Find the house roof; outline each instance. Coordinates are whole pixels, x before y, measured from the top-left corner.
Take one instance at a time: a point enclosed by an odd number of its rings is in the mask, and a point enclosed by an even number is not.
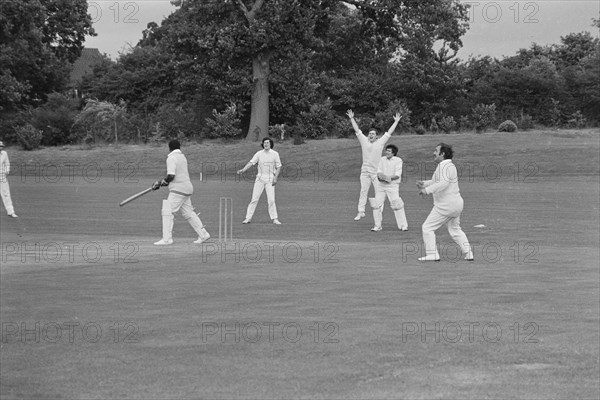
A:
[[[70,75],[70,86],[75,86],[83,77],[85,75],[92,72],[94,66],[102,61],[105,58],[101,54],[97,48],[83,48],[80,57],[73,63],[73,67],[72,71]]]

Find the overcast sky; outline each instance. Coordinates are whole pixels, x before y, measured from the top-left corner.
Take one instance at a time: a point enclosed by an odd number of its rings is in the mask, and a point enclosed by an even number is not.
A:
[[[592,27],[592,18],[599,18],[600,0],[566,0],[516,1],[512,0],[480,1],[462,1],[471,4],[470,19],[470,29],[463,38],[464,46],[459,53],[459,58],[466,59],[470,56],[488,55],[499,58],[514,55],[519,48],[528,48],[534,42],[542,45],[560,43],[560,37],[573,32],[588,31],[598,38],[598,29]],[[88,37],[84,46],[97,49],[115,59],[121,53],[136,45],[148,23],[154,21],[160,25],[163,19],[176,9],[168,0],[146,0],[126,1],[104,0],[88,0],[89,12],[93,19],[97,37]]]

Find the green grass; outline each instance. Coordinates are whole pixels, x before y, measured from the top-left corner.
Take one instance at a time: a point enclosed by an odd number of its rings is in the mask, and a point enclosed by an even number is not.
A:
[[[251,177],[237,181],[233,170],[246,162],[257,148],[257,143],[208,143],[184,147],[195,182],[193,202],[213,237],[217,237],[219,196],[234,199],[234,240],[226,250],[213,240],[203,246],[192,245],[194,234],[182,218],[176,218],[173,246],[157,248],[151,244],[160,237],[160,203],[167,191],[154,192],[120,209],[118,203],[164,174],[165,147],[125,146],[84,151],[74,147],[26,152],[8,148],[15,169],[9,179],[19,220],[0,216],[1,254],[0,305],[2,328],[0,388],[1,398],[428,398],[599,398],[599,370],[599,132],[554,131],[473,135],[394,136],[406,165],[402,189],[410,230],[404,233],[394,230],[393,215],[386,205],[383,232],[371,233],[372,216],[355,223],[361,150],[355,139],[313,141],[296,147],[289,142],[275,144],[288,168],[277,187],[277,203],[283,226],[270,225],[264,197],[250,226],[241,224],[252,187]],[[443,228],[437,233],[443,259],[440,263],[419,264],[420,226],[431,208],[431,199],[421,199],[415,192],[414,181],[433,172],[432,149],[442,140],[455,146],[457,164],[462,166],[461,190],[466,206],[460,222],[475,248],[475,263],[455,261],[455,248]],[[220,326],[239,332],[210,335]],[[57,326],[62,326],[62,337],[54,339]],[[22,327],[35,330],[21,337]],[[115,175],[114,165],[126,168]],[[90,173],[102,170],[98,180]]]

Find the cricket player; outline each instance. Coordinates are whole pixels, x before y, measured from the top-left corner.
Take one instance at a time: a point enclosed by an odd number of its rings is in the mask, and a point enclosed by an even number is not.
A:
[[[464,203],[459,191],[457,170],[452,161],[453,155],[453,148],[449,145],[441,143],[434,149],[434,161],[438,164],[431,180],[423,181],[417,181],[417,186],[421,195],[433,195],[434,207],[422,226],[422,232],[426,255],[417,260],[422,261],[439,261],[440,257],[436,245],[435,231],[445,224],[450,235],[460,248],[465,260],[473,261],[473,254],[467,237],[460,227],[460,216],[462,212]]]
[[[10,172],[10,164],[7,152],[4,149],[4,145],[3,141],[0,141],[0,194],[2,198],[3,203],[8,215],[16,219],[19,216],[14,212],[14,208],[12,202],[9,185],[7,178],[7,176]]]
[[[162,209],[162,225],[163,235],[162,239],[154,243],[156,245],[170,245],[173,243],[172,232],[174,219],[173,214],[180,210],[182,215],[188,222],[198,235],[198,239],[192,243],[198,244],[202,243],[211,237],[204,227],[199,217],[194,211],[191,201],[191,196],[193,193],[193,186],[189,176],[187,159],[181,151],[179,141],[175,140],[171,140],[168,145],[170,152],[167,158],[167,176],[153,184],[152,189],[157,190],[162,186],[169,186],[169,194],[167,200],[163,200]]]
[[[382,230],[382,220],[383,208],[386,195],[389,200],[391,207],[394,212],[398,229],[404,231],[408,231],[408,225],[404,209],[404,203],[399,194],[399,186],[401,179],[403,162],[401,158],[397,157],[398,147],[392,144],[386,146],[385,150],[385,154],[380,160],[377,171],[377,180],[374,185],[375,189],[375,197],[368,200],[373,210],[374,227],[370,230],[376,232]]]
[[[350,120],[356,135],[361,145],[362,153],[362,163],[360,179],[361,186],[358,204],[358,213],[354,219],[356,222],[365,216],[365,208],[370,187],[376,183],[377,179],[377,169],[384,147],[396,128],[402,116],[398,112],[394,117],[394,122],[387,132],[380,138],[378,138],[376,130],[371,129],[366,137],[359,128],[354,118],[354,114],[352,110],[348,110],[347,114]]]
[[[275,200],[275,188],[282,164],[278,152],[273,150],[274,144],[273,140],[267,137],[262,140],[261,145],[263,149],[256,152],[249,162],[241,169],[237,171],[237,174],[242,174],[253,165],[257,165],[258,172],[255,181],[251,200],[247,208],[246,216],[242,223],[247,224],[251,222],[257,204],[263,192],[266,189],[268,205],[268,211],[273,223],[277,225],[281,225],[278,216]]]

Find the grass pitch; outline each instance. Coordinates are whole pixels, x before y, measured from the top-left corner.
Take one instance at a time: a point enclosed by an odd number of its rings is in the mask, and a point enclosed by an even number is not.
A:
[[[119,209],[118,203],[164,174],[165,147],[126,146],[83,151],[75,148],[49,149],[29,153],[8,149],[14,169],[9,179],[19,220],[0,216],[1,253],[0,298],[2,329],[0,383],[1,398],[147,398],[598,398],[599,352],[599,133],[594,131],[394,137],[390,142],[398,145],[406,166],[400,193],[406,204],[409,232],[395,231],[392,211],[385,205],[383,232],[371,233],[372,216],[354,222],[359,185],[360,149],[355,139],[315,141],[297,147],[288,142],[275,145],[287,167],[275,191],[282,227],[270,224],[263,197],[251,224],[241,225],[251,193],[252,176],[239,180],[233,172],[255,152],[257,143],[191,145],[183,148],[196,181],[192,201],[214,239],[201,246],[191,244],[195,237],[186,222],[176,217],[173,246],[157,247],[151,244],[160,238],[160,201],[167,196],[163,188]],[[420,227],[431,208],[431,200],[418,197],[413,181],[429,177],[435,167],[430,154],[441,138],[455,147],[465,205],[461,223],[475,250],[475,262],[463,262],[444,228],[437,232],[442,262],[418,263],[422,244]],[[218,197],[232,197],[234,206],[234,242],[218,244]]]

